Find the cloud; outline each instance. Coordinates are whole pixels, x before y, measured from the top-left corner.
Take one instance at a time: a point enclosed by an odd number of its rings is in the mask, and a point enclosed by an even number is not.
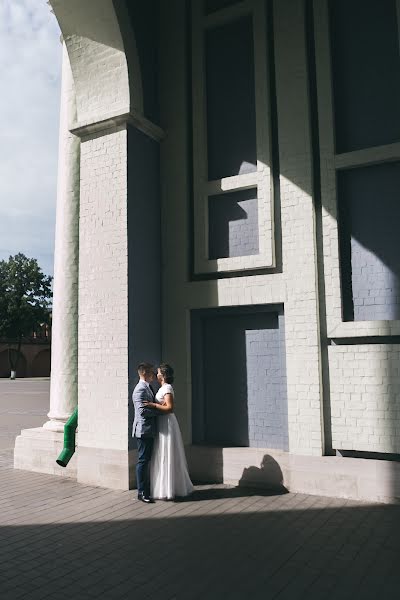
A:
[[[21,251],[37,259],[46,273],[52,273],[56,195],[59,104],[61,68],[61,55],[60,32],[55,18],[45,0],[0,0],[0,113],[1,117],[0,140],[0,259]]]

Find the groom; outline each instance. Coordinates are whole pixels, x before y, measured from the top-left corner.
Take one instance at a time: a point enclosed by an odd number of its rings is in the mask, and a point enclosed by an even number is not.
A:
[[[148,363],[140,363],[138,366],[139,381],[134,390],[132,396],[135,412],[135,417],[133,427],[132,436],[136,436],[137,440],[138,454],[138,458],[136,468],[136,474],[138,493],[138,499],[145,503],[149,503],[153,502],[150,496],[150,476],[149,469],[153,446],[157,428],[156,418],[159,414],[156,410],[146,407],[146,403],[155,401],[155,396],[150,384],[156,377],[154,370],[154,366]]]

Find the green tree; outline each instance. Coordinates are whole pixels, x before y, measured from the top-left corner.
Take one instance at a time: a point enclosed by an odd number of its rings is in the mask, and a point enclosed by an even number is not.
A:
[[[36,259],[27,258],[24,254],[20,253],[14,256],[10,256],[8,260],[0,260],[0,338],[6,338],[9,344],[9,362],[11,371],[17,371],[20,350],[23,338],[29,336],[37,327],[50,322],[50,311],[52,294],[51,287],[52,277],[44,275]]]

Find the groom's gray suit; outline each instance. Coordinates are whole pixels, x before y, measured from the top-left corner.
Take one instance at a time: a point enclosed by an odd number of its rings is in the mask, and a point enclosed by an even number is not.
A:
[[[144,403],[147,402],[156,402],[155,397],[151,390],[150,385],[140,379],[133,392],[132,397],[135,413],[135,415],[132,432],[132,437],[135,436],[138,438],[147,437],[155,437],[157,431],[156,418],[159,414],[155,409],[147,408]]]
[[[154,440],[157,430],[157,420],[158,412],[154,409],[149,408],[145,406],[145,402],[155,402],[155,397],[148,383],[140,379],[133,392],[132,396],[135,412],[135,417],[133,425],[132,436],[136,436],[138,447],[138,460],[136,469],[137,485],[139,495],[143,494],[148,498],[150,494],[149,464],[151,457]]]

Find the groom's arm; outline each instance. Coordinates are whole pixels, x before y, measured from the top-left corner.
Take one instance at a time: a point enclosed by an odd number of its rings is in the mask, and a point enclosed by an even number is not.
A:
[[[159,415],[158,410],[147,407],[146,404],[148,401],[145,390],[141,390],[135,394],[134,402],[135,410],[137,410],[139,416],[144,417],[156,417]]]

